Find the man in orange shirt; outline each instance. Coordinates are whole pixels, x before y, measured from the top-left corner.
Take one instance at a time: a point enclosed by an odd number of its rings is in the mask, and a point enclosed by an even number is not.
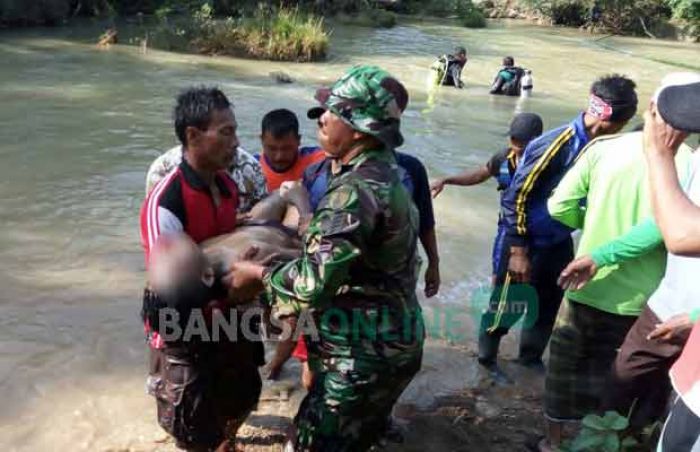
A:
[[[278,189],[283,182],[300,180],[306,168],[312,164],[326,158],[324,153],[319,147],[300,147],[301,137],[299,133],[299,124],[296,115],[291,111],[283,109],[269,111],[262,119],[262,131],[260,136],[263,150],[258,157],[267,186],[268,192]]]
[[[267,192],[271,192],[278,189],[283,182],[301,180],[306,168],[317,162],[325,159],[325,153],[318,147],[300,147],[301,137],[299,133],[299,125],[297,117],[292,111],[285,109],[277,109],[269,112],[262,118],[261,131],[262,154],[257,155],[266,183]],[[268,366],[268,378],[275,379],[279,376],[282,366],[291,355],[296,343],[292,338],[287,338],[278,343],[275,356]]]

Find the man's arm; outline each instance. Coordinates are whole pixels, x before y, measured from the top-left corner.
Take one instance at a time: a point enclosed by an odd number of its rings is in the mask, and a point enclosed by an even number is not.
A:
[[[582,156],[566,174],[554,191],[547,203],[548,210],[551,217],[567,226],[575,229],[579,229],[583,227],[585,216],[585,209],[581,205],[581,200],[587,197],[589,189],[590,176],[592,168],[592,155],[590,151]]]
[[[491,177],[497,177],[501,164],[506,160],[507,156],[508,150],[495,153],[485,165],[478,168],[464,171],[455,175],[446,177],[433,181],[430,187],[431,193],[433,198],[437,197],[442,191],[445,185],[470,186],[479,184],[484,182]]]
[[[633,227],[625,234],[605,244],[598,247],[591,252],[591,258],[598,267],[614,264],[637,258],[664,244],[660,231],[653,219],[649,218]]]
[[[414,187],[413,199],[419,211],[419,239],[425,251],[428,260],[428,264],[425,275],[425,295],[429,298],[437,294],[440,284],[439,259],[438,248],[435,227],[435,222],[430,188],[426,169],[417,158],[414,170],[411,175]]]
[[[676,169],[674,157],[687,134],[673,129],[666,124],[653,106],[650,110],[645,113],[644,142],[649,171],[654,214],[668,250],[674,254],[695,256],[700,255],[700,208],[691,201],[684,192],[681,187]]]
[[[590,254],[579,257],[567,265],[559,277],[558,282],[563,288],[568,289],[580,290],[593,278],[601,267],[615,264],[640,257],[660,246],[663,246],[663,239],[659,230],[652,218],[650,218],[632,227],[627,233],[609,242],[594,249]]]
[[[434,226],[419,235],[420,241],[426,253],[428,260],[428,265],[425,274],[425,285],[424,292],[426,297],[429,298],[437,294],[441,283],[439,267],[439,258],[437,240]]]
[[[490,94],[496,94],[500,93],[506,81],[502,75],[501,76],[502,69],[496,73],[490,89]]]
[[[482,183],[491,177],[491,173],[486,165],[478,168],[464,171],[455,175],[446,177],[444,179],[444,183],[448,185],[469,186]]]

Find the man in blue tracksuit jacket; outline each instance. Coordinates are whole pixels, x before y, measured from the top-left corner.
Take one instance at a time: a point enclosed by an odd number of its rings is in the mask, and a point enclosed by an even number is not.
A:
[[[546,347],[563,294],[557,283],[558,275],[573,257],[572,230],[550,217],[546,207],[547,200],[565,174],[592,139],[604,135],[616,133],[636,114],[637,100],[634,81],[618,75],[610,75],[597,80],[591,87],[588,109],[568,124],[546,132],[527,146],[511,183],[502,197],[501,212],[506,230],[505,244],[497,275],[495,291],[490,308],[495,311],[498,307],[494,300],[500,300],[498,292],[502,290],[508,274],[513,283],[531,284],[537,294],[537,300],[531,300],[527,310],[536,309],[537,314],[532,325],[526,325],[521,334],[519,361],[522,365],[542,367],[542,353]],[[515,321],[506,323],[479,334],[479,361],[482,365],[497,370],[496,361],[500,339]]]

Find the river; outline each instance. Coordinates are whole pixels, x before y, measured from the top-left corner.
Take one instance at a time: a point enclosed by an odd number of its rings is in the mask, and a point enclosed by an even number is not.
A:
[[[504,144],[508,122],[516,110],[541,113],[547,129],[568,121],[585,105],[588,87],[597,76],[612,72],[626,73],[637,82],[643,106],[664,74],[676,70],[673,64],[698,64],[698,45],[624,38],[602,38],[572,30],[538,27],[516,22],[492,22],[487,30],[470,30],[429,21],[383,30],[335,26],[328,62],[315,64],[278,63],[176,54],[120,45],[103,52],[93,46],[96,28],[80,27],[3,32],[0,36],[0,157],[0,217],[5,230],[0,239],[0,450],[55,451],[124,449],[158,435],[151,401],[144,393],[145,349],[138,314],[144,275],[138,232],[138,210],[144,194],[144,176],[151,160],[176,143],[170,115],[174,97],[181,88],[194,84],[218,84],[234,102],[243,147],[257,151],[260,119],[269,109],[286,107],[300,115],[304,144],[314,144],[314,124],[304,118],[315,88],[336,78],[344,69],[355,63],[375,63],[388,69],[407,85],[412,97],[402,125],[406,142],[402,149],[421,158],[433,177],[482,164]],[[467,189],[447,188],[435,203],[444,282],[439,296],[430,304],[467,310],[471,291],[488,283],[489,255],[497,209],[495,183]],[[429,103],[425,87],[427,68],[436,55],[450,51],[458,43],[470,50],[464,77],[466,90],[443,88]],[[514,55],[518,64],[534,70],[535,95],[527,101],[488,96],[488,86],[504,55]],[[278,86],[267,73],[284,70],[296,82]]]

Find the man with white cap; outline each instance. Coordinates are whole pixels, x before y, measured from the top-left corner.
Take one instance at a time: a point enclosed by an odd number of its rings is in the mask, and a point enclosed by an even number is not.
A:
[[[687,340],[682,353],[670,371],[671,382],[678,397],[664,427],[658,446],[658,451],[700,451],[700,322],[700,290],[691,281],[700,268],[700,169],[700,160],[696,154],[693,160],[693,174],[683,191],[676,175],[674,164],[674,157],[680,144],[691,133],[700,133],[700,74],[695,74],[695,80],[664,89],[659,95],[656,104],[651,105],[645,116],[645,152],[650,170],[650,179],[653,195],[654,215],[667,246],[674,254],[669,256],[669,266],[660,291],[668,278],[667,291],[662,301],[673,305],[679,313],[657,326],[649,336],[664,339],[675,338]]]
[[[665,263],[665,251],[660,242],[657,246],[632,261],[622,262],[599,271],[584,288],[565,280],[561,284],[567,291],[556,321],[550,344],[550,358],[545,385],[545,411],[550,427],[550,445],[555,446],[559,443],[563,422],[578,420],[598,409],[606,391],[611,366],[628,331],[639,315],[645,312],[644,305],[662,279]],[[625,233],[651,216],[651,196],[647,180],[647,169],[643,153],[643,133],[637,132],[599,138],[591,142],[557,187],[548,202],[548,209],[552,218],[570,227],[583,229],[577,255],[587,255],[593,250]],[[677,156],[679,167],[684,175],[690,151],[686,145]]]

